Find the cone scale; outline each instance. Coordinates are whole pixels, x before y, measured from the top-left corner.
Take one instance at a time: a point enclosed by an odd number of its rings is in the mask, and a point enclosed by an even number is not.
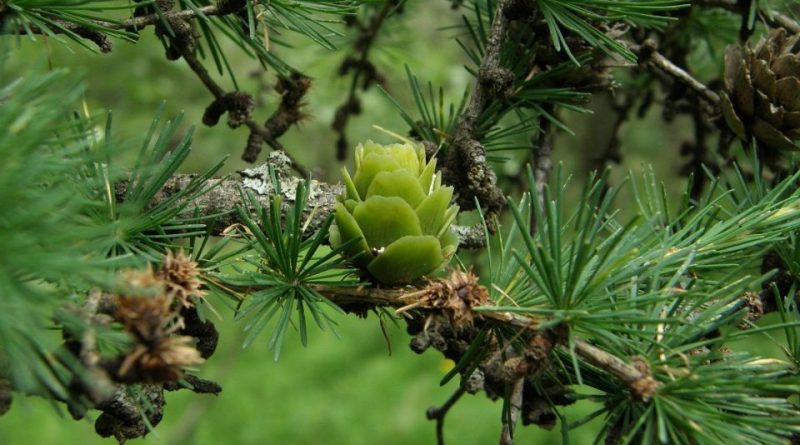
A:
[[[783,28],[772,31],[753,48],[735,45],[727,48],[725,55],[725,66],[724,73],[725,91],[721,96],[721,108],[726,122],[735,135],[746,141],[755,138],[768,158],[773,158],[782,151],[791,151],[799,149],[795,143],[800,137],[800,34],[789,36]]]

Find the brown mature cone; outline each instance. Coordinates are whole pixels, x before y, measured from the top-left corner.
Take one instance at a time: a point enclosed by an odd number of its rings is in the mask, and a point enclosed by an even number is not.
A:
[[[785,30],[781,28],[772,31],[753,48],[738,46],[731,46],[726,49],[724,81],[727,94],[721,94],[721,106],[726,122],[736,135],[744,141],[754,137],[758,140],[767,158],[775,158],[780,151],[798,150],[795,140],[800,139],[800,34],[789,36]]]

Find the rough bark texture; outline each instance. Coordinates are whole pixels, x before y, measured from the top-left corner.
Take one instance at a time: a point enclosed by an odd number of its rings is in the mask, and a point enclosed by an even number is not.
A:
[[[186,210],[187,215],[193,215],[196,210],[200,216],[219,215],[211,222],[213,234],[222,234],[226,229],[241,222],[235,208],[242,204],[242,193],[252,193],[265,208],[269,205],[269,199],[277,193],[287,207],[295,202],[295,189],[302,179],[294,174],[290,159],[281,151],[270,152],[267,162],[251,169],[246,169],[227,177],[210,179],[209,184],[210,190],[190,203]],[[311,234],[321,227],[328,215],[335,209],[336,197],[344,192],[340,183],[332,184],[312,179],[309,182],[309,194],[304,216],[311,219],[307,226],[306,233]],[[454,226],[453,229],[460,238],[460,248],[479,248],[485,244],[484,234],[482,226]],[[153,204],[163,201],[188,186],[195,175],[187,174],[179,174],[170,178],[155,198]],[[123,199],[128,184],[123,182],[117,184],[115,193],[118,201]],[[272,183],[271,169],[279,187],[280,194]]]
[[[507,97],[513,82],[513,74],[500,64],[500,53],[508,31],[509,18],[507,13],[514,3],[510,0],[500,0],[497,5],[485,55],[482,61],[472,95],[455,131],[452,143],[446,153],[442,169],[444,182],[454,186],[457,195],[456,200],[463,210],[474,208],[476,199],[493,214],[505,205],[505,196],[497,186],[497,176],[486,160],[486,149],[478,139],[476,134],[480,116],[494,97]]]
[[[235,207],[242,205],[242,193],[251,193],[266,208],[269,204],[269,199],[277,193],[287,205],[294,203],[296,187],[302,179],[292,174],[290,159],[282,152],[271,152],[266,163],[251,169],[246,169],[227,177],[214,178],[209,181],[210,190],[187,205],[186,213],[190,215],[197,210],[200,216],[220,215],[212,222],[214,234],[222,234],[227,227],[240,223]],[[305,209],[306,215],[312,217],[307,230],[312,233],[321,226],[325,219],[335,207],[336,198],[343,190],[341,184],[330,184],[312,179],[309,183],[308,207]],[[187,174],[180,174],[174,176],[167,181],[162,189],[156,196],[152,205],[165,200],[187,187],[195,175]],[[128,184],[123,182],[117,184],[116,195],[118,202],[123,199]],[[278,189],[274,185],[270,173],[270,168],[277,180]]]

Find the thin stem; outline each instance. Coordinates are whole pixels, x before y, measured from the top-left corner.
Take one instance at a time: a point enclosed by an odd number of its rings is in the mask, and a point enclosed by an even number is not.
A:
[[[313,285],[309,287],[345,309],[349,306],[355,305],[362,310],[366,306],[386,306],[400,308],[411,306],[418,310],[433,311],[442,311],[441,307],[426,307],[420,304],[431,295],[429,289],[435,289],[443,279],[431,281],[422,287],[408,286],[400,288],[356,287],[347,287],[323,285]],[[660,385],[649,373],[641,369],[646,364],[640,363],[638,368],[617,357],[582,340],[575,339],[575,352],[592,364],[606,371],[631,386],[632,392],[642,400],[648,400],[653,395]],[[538,326],[542,320],[503,311],[482,311],[473,313],[475,317],[489,319],[517,328],[538,332]],[[248,293],[259,290],[261,286],[239,288],[235,286],[227,286],[231,289],[244,293]]]
[[[446,402],[439,407],[433,407],[428,409],[426,413],[427,420],[436,420],[436,429],[437,445],[444,445],[445,443],[443,429],[444,431],[444,421],[447,414],[450,410],[466,392],[466,390],[463,386],[459,386],[454,393],[450,396]]]
[[[371,16],[366,26],[359,25],[360,32],[353,46],[356,56],[347,56],[340,69],[340,73],[344,76],[350,69],[354,71],[347,98],[343,104],[336,110],[332,127],[339,136],[336,143],[337,159],[341,161],[346,159],[347,153],[347,141],[346,134],[348,122],[351,116],[360,114],[361,110],[357,92],[359,83],[366,77],[362,88],[367,89],[371,81],[380,79],[375,67],[369,60],[369,53],[380,33],[381,28],[393,10],[402,5],[405,0],[385,0],[383,7]]]
[[[648,62],[676,80],[684,84],[696,93],[702,98],[714,106],[718,105],[720,99],[719,95],[714,92],[701,82],[696,79],[690,74],[675,64],[657,51],[653,50],[649,55]]]
[[[492,76],[495,71],[501,68],[500,63],[500,53],[505,42],[509,20],[505,14],[511,3],[511,0],[498,0],[484,57],[481,62],[478,74],[478,78],[475,83],[473,92],[465,111],[455,133],[455,139],[470,137],[474,137],[479,117],[491,99],[491,94],[485,86],[495,80]]]
[[[657,390],[660,385],[648,372],[645,372],[615,356],[592,345],[580,339],[576,339],[574,349],[575,353],[594,365],[605,370],[630,386],[634,394],[642,401],[648,401]]]
[[[521,377],[514,381],[508,401],[509,405],[509,412],[507,416],[503,416],[503,427],[500,440],[500,445],[513,445],[513,441],[514,429],[519,417],[521,411],[523,398],[523,393],[525,378]]]
[[[267,120],[263,126],[248,117],[243,122],[251,131],[259,136],[258,144],[248,144],[244,157],[250,162],[254,162],[263,141],[275,150],[286,151],[277,139],[284,134],[287,129],[298,122],[303,115],[299,110],[301,100],[307,89],[308,78],[298,74],[298,78],[305,81],[302,85],[299,97],[292,95],[293,100],[290,107],[286,106],[286,100],[282,100],[280,106]],[[206,16],[221,16],[231,14],[236,10],[215,4],[199,8],[176,11],[163,10],[153,14],[132,18],[119,22],[113,22],[98,20],[92,21],[97,27],[138,33],[141,29],[151,25],[159,26],[163,23],[177,23]],[[211,76],[196,56],[194,49],[176,40],[172,33],[166,32],[164,34],[171,42],[201,82],[217,101],[223,101],[228,94]],[[62,22],[63,30],[67,30],[96,41],[104,52],[110,51],[110,44],[105,45],[104,34],[95,32],[84,26],[66,22]],[[293,169],[303,176],[308,176],[309,171],[293,157],[286,153]],[[31,32],[40,33],[43,31],[30,26]],[[25,33],[26,29],[20,29],[16,33]],[[291,95],[287,94],[283,99]],[[57,29],[53,32],[62,31]]]
[[[788,16],[774,11],[760,11],[760,15],[771,27],[782,27],[794,34],[800,33],[800,23]]]
[[[531,162],[534,172],[535,187],[537,194],[538,204],[540,208],[544,208],[544,190],[549,178],[552,168],[552,136],[551,132],[552,126],[549,119],[544,116],[540,117],[540,125],[539,134],[536,145],[531,154]],[[538,230],[539,222],[536,218],[536,212],[531,212],[529,233],[533,234]],[[549,106],[546,111],[549,115],[553,113],[553,107]]]
[[[498,0],[486,48],[469,101],[455,129],[451,145],[447,150],[445,161],[442,169],[445,181],[456,188],[459,203],[465,210],[474,207],[475,198],[492,213],[502,208],[505,203],[504,193],[496,186],[496,175],[487,162],[485,148],[478,139],[478,126],[480,116],[496,96],[496,91],[502,90],[507,81],[512,74],[500,64],[500,54],[508,35],[509,18],[507,13],[513,2],[509,0]]]
[[[298,122],[302,115],[299,110],[300,102],[308,88],[308,79],[297,73],[295,82],[304,82],[298,89],[299,93],[285,93],[278,108],[270,117],[263,126],[257,123],[248,116],[243,122],[252,132],[259,135],[259,143],[253,144],[248,143],[243,158],[249,162],[255,162],[261,148],[261,142],[266,143],[273,149],[282,151],[290,161],[291,167],[302,176],[306,177],[310,174],[307,169],[285,150],[278,140],[290,126]],[[196,56],[194,50],[182,45],[175,45],[180,51],[181,56],[206,88],[215,97],[215,103],[223,103],[229,94],[212,78],[208,71]],[[291,100],[287,107],[287,98]],[[286,83],[292,82],[287,79]]]
[[[148,26],[154,25],[161,22],[161,20],[190,20],[204,16],[221,16],[231,14],[233,11],[222,8],[218,5],[214,4],[194,9],[188,9],[176,11],[163,11],[158,14],[157,13],[132,18],[117,22],[97,20],[91,22],[99,28],[114,30],[122,30],[135,33]],[[66,22],[61,23],[65,31],[66,30],[77,33],[79,33],[86,27],[74,23]],[[42,30],[35,27],[30,27],[30,31],[37,33],[42,33]],[[12,33],[18,34],[25,33],[27,29],[19,29]],[[63,31],[60,29],[53,29],[50,31],[58,33]]]

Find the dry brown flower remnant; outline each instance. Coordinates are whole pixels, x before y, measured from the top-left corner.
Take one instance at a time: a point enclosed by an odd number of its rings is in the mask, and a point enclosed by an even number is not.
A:
[[[127,353],[119,367],[117,373],[122,380],[145,382],[173,382],[182,378],[184,368],[202,363],[203,359],[193,344],[193,337],[173,335],[183,327],[183,320],[179,314],[177,305],[191,305],[190,295],[201,295],[196,272],[196,265],[186,263],[187,258],[181,254],[176,257],[168,254],[163,267],[157,274],[149,266],[146,270],[126,272],[125,278],[130,294],[117,296],[117,307],[114,316],[135,339],[136,345]]]
[[[466,272],[458,269],[452,269],[447,278],[432,282],[427,288],[426,294],[421,297],[418,303],[418,307],[443,310],[448,316],[453,326],[457,328],[472,326],[474,317],[473,308],[491,303],[487,289],[478,283],[478,277],[470,271]]]
[[[192,298],[204,298],[205,293],[202,289],[202,282],[200,279],[200,270],[197,263],[194,261],[182,251],[175,253],[168,251],[165,257],[164,262],[159,270],[158,275],[163,281],[167,289],[167,293],[173,297],[182,304],[182,306],[188,308],[194,305]]]

